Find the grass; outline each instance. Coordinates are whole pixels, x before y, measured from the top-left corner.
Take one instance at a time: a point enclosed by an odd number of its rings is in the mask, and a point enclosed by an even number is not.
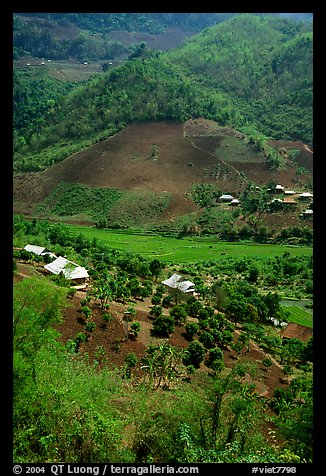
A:
[[[307,309],[303,308],[303,305],[302,301],[297,301],[289,300],[288,302],[282,301],[281,303],[284,308],[290,312],[289,321],[298,324],[308,327],[313,328],[313,315],[312,310]]]
[[[266,257],[281,256],[287,251],[294,256],[312,255],[312,247],[299,247],[282,245],[247,243],[238,243],[222,242],[210,237],[186,238],[181,239],[165,237],[154,235],[135,234],[129,231],[113,231],[72,224],[68,225],[73,231],[84,234],[86,237],[91,238],[95,237],[110,247],[140,254],[146,257],[151,257],[160,259],[166,262],[182,264],[201,261],[214,260],[227,257],[252,257],[257,256]]]

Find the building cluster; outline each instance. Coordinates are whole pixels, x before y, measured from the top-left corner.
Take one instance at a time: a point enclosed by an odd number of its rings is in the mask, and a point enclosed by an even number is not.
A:
[[[288,190],[283,186],[281,184],[277,184],[274,190],[270,189],[267,190],[271,192],[278,193],[285,195],[283,199],[278,198],[274,198],[270,203],[274,203],[276,202],[291,206],[292,205],[297,205],[298,201],[301,202],[310,202],[309,206],[300,214],[303,218],[312,217],[313,215],[313,193],[309,192],[305,192],[299,193],[292,190]]]
[[[62,275],[67,279],[72,281],[74,285],[80,285],[85,286],[89,278],[88,271],[83,267],[65,258],[60,256],[58,257],[53,253],[48,250],[44,247],[37,246],[27,244],[24,249],[29,252],[35,254],[39,256],[47,256],[54,259],[43,267],[48,272],[55,275]]]

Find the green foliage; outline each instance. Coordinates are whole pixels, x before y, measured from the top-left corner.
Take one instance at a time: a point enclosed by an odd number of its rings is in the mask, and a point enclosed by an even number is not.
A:
[[[119,191],[115,189],[107,188],[88,187],[80,184],[73,184],[64,182],[60,182],[41,204],[38,205],[37,210],[43,213],[48,212],[56,214],[60,216],[69,216],[84,213],[88,213],[93,220],[107,219],[110,210],[123,194]]]
[[[194,202],[200,207],[209,207],[215,205],[219,197],[222,193],[215,184],[207,183],[201,183],[199,184],[193,184],[191,191],[191,197]]]
[[[85,330],[92,332],[95,328],[96,327],[96,323],[93,321],[88,321],[85,326]]]
[[[192,365],[196,368],[200,367],[200,363],[204,360],[205,352],[204,346],[203,346],[199,341],[195,340],[191,342],[187,348],[184,353],[183,361],[186,366],[191,365]]]
[[[187,322],[185,326],[186,334],[187,338],[191,339],[195,338],[194,337],[197,333],[199,329],[199,327],[197,323],[195,322]]]
[[[170,309],[169,312],[170,315],[174,320],[177,325],[185,324],[187,316],[187,312],[184,305],[180,304],[179,304]]]
[[[173,317],[169,316],[160,315],[154,319],[153,324],[153,332],[158,335],[164,336],[168,336],[170,334],[174,331],[174,321]]]
[[[127,366],[128,367],[135,367],[138,361],[138,359],[135,353],[132,352],[127,355],[125,359],[125,363]]]
[[[141,324],[138,322],[133,322],[130,327],[130,331],[129,332],[130,336],[134,339],[136,339],[141,330]]]
[[[88,306],[84,305],[84,307],[83,305],[81,309],[82,315],[83,313],[85,317],[88,318],[92,315],[92,311]]]

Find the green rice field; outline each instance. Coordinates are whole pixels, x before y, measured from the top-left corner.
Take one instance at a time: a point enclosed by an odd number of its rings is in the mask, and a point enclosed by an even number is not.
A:
[[[311,309],[305,309],[303,301],[283,300],[281,303],[284,308],[290,312],[289,320],[294,323],[313,328],[313,313]]]
[[[287,251],[294,256],[312,255],[313,251],[312,247],[302,246],[290,246],[273,244],[239,243],[222,242],[210,237],[181,238],[181,239],[152,235],[138,234],[130,232],[102,229],[98,229],[94,227],[75,225],[67,225],[75,232],[81,233],[89,238],[95,238],[105,243],[110,247],[140,254],[143,256],[157,258],[167,262],[179,264],[210,260],[217,260],[226,256],[235,257],[254,257],[258,256],[265,257],[270,257],[282,255]]]

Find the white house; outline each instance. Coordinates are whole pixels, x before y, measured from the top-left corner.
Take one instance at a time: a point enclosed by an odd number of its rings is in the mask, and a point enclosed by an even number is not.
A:
[[[27,244],[24,248],[24,250],[28,251],[40,256],[49,255],[52,257],[56,258],[56,255],[52,253],[49,251],[44,247],[33,245],[31,245]]]
[[[174,289],[179,290],[185,293],[193,293],[195,290],[195,284],[176,273],[174,273],[171,277],[163,281],[162,284],[167,285],[170,289]]]
[[[313,198],[313,194],[309,192],[304,192],[299,195],[299,199],[303,200],[308,199],[309,199]]]
[[[77,282],[84,282],[90,277],[86,269],[71,261],[63,257],[59,257],[51,263],[49,263],[43,267],[52,273],[57,275],[62,273],[65,278],[69,280],[73,280]]]
[[[238,204],[240,203],[238,199],[232,199],[229,203],[229,205],[234,206],[240,205]]]
[[[224,194],[219,197],[219,201],[227,202],[231,202],[234,198],[232,195],[228,194]]]
[[[284,187],[282,185],[278,184],[277,184],[275,188],[275,191],[278,192],[284,192]]]

